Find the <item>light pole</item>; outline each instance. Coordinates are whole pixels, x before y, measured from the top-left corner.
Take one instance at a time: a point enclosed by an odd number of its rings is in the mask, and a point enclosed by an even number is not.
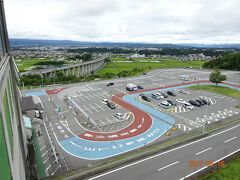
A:
[[[56,74],[54,72],[53,74],[54,84],[55,86],[55,78]]]

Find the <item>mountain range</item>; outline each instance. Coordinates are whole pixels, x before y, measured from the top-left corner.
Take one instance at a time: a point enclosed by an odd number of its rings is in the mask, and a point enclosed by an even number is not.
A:
[[[125,42],[127,43],[111,42],[84,42],[80,41],[62,40],[50,40],[30,39],[10,39],[10,43],[11,47],[29,47],[50,46],[61,46],[82,47],[116,47],[137,48],[212,48],[233,49],[240,49],[240,44],[212,44],[208,45],[204,44],[164,44],[144,43],[131,43]]]

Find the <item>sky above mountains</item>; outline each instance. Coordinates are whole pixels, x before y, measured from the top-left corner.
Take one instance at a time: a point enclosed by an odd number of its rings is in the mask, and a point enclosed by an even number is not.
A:
[[[200,43],[209,44],[240,43],[240,1],[238,0],[142,0],[5,0],[5,7],[8,30],[10,38],[48,39],[64,39],[81,41],[112,42],[134,42],[157,43]]]

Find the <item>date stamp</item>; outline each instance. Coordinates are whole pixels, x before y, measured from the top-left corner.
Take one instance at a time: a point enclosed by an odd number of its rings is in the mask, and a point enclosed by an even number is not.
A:
[[[216,163],[213,162],[215,161],[209,160],[204,160],[192,159],[194,160],[189,160],[188,164],[189,166],[189,168],[201,168],[206,166],[211,167],[218,167],[220,168],[224,166],[224,161],[222,160]]]

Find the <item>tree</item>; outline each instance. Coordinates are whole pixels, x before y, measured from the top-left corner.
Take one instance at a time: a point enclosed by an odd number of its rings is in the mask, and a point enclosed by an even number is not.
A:
[[[215,70],[210,74],[209,79],[210,81],[216,84],[216,87],[218,83],[222,83],[221,82],[226,80],[227,79],[226,75],[222,75],[220,71],[217,69]]]

